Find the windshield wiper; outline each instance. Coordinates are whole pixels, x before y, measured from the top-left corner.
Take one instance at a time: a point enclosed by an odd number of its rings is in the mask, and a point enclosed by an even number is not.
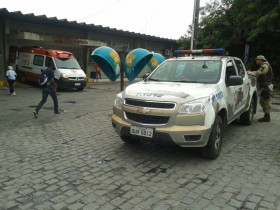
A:
[[[147,80],[154,81],[162,81],[158,79],[147,78]]]
[[[176,82],[189,83],[199,83],[196,81],[185,80],[181,80],[179,81],[174,81]]]

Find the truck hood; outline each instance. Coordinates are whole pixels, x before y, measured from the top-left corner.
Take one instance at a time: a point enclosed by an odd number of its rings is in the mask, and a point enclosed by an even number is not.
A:
[[[57,69],[55,72],[55,76],[56,74],[59,78],[61,76],[59,75],[63,73],[65,74],[69,77],[86,77],[86,76],[83,70],[79,69]]]
[[[212,84],[190,83],[185,83],[163,82],[152,82],[139,82],[128,86],[125,90],[125,97],[128,98],[151,100],[167,101],[172,100],[180,102],[181,101],[189,101],[200,98],[204,97],[209,96],[217,89],[217,84]]]

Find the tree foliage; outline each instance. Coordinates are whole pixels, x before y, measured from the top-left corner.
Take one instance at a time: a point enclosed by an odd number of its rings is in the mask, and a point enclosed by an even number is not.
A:
[[[198,37],[197,48],[216,48],[220,47],[224,48],[232,55],[243,58],[245,49],[245,45],[249,45],[249,55],[250,63],[254,63],[254,58],[258,55],[264,55],[272,65],[275,73],[280,75],[280,0],[213,0],[204,7],[200,9],[200,20],[198,32]],[[184,39],[189,41],[184,43],[190,43],[190,28],[189,33],[179,39],[178,44],[183,43]]]

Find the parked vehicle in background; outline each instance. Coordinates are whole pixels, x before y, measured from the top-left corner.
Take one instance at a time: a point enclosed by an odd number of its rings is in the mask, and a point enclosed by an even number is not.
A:
[[[115,130],[122,140],[127,143],[133,143],[139,141],[139,139],[155,141],[168,141],[176,144],[182,147],[199,147],[203,156],[212,159],[217,158],[220,154],[223,136],[225,128],[228,124],[239,118],[241,123],[248,125],[252,124],[257,105],[257,91],[256,80],[253,78],[249,78],[243,63],[240,58],[223,55],[192,55],[195,53],[218,53],[225,52],[221,49],[214,50],[178,51],[175,53],[182,54],[193,54],[189,56],[171,58],[165,61],[159,66],[146,78],[142,81],[130,85],[122,92],[117,94],[113,108],[112,123]]]
[[[65,88],[75,88],[79,90],[83,90],[86,85],[86,75],[82,69],[74,56],[71,52],[59,50],[47,49],[39,47],[23,47],[18,50],[17,61],[17,65],[16,67],[18,75],[19,80],[24,83],[28,81],[37,82],[40,76],[41,72],[47,68],[49,62],[52,61],[55,65],[56,70],[55,73],[55,79],[57,83],[58,90]]]

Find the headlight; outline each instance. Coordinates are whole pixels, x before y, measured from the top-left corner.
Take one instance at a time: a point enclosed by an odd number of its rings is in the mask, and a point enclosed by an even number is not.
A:
[[[124,101],[122,97],[122,94],[121,93],[117,94],[117,95],[114,102],[114,106],[121,108],[122,104],[123,106]]]
[[[210,102],[210,97],[206,97],[198,99],[182,104],[178,112],[180,113],[193,114],[197,114],[205,112]]]
[[[60,77],[62,80],[67,80],[68,78],[68,76],[64,73],[62,73]]]

